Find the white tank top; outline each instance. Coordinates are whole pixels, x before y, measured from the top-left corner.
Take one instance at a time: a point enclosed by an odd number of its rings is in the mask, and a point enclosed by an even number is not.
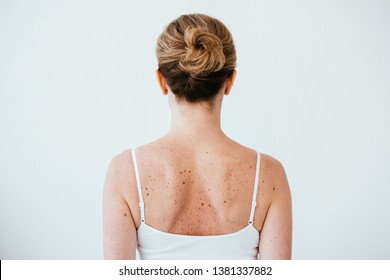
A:
[[[260,153],[257,154],[256,174],[255,179],[251,211],[247,226],[240,230],[229,234],[206,236],[197,236],[167,233],[157,229],[147,224],[145,219],[144,202],[136,157],[134,148],[132,151],[132,155],[135,172],[139,198],[139,203],[141,215],[141,223],[137,231],[137,247],[141,259],[166,259],[171,260],[182,259],[186,260],[193,259],[258,259],[258,249],[260,234],[258,230],[253,226],[253,221],[256,204],[256,199],[258,187],[260,166]]]

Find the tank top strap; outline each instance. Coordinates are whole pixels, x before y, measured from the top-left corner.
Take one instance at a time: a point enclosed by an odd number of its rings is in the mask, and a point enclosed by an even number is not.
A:
[[[137,187],[138,191],[139,199],[139,204],[141,215],[141,222],[144,223],[145,223],[145,219],[144,202],[142,193],[142,189],[139,174],[138,166],[136,158],[135,149],[132,149],[132,156],[135,174]]]
[[[259,180],[260,166],[260,161],[261,155],[258,151],[257,155],[256,172],[255,177],[255,181],[254,185],[252,202],[251,211],[249,219],[248,224],[253,224],[253,220],[256,206],[257,206],[257,202],[256,202],[258,187]]]

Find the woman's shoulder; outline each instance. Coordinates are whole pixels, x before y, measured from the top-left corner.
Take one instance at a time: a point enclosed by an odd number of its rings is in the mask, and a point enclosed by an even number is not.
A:
[[[249,157],[253,156],[253,153],[257,153],[261,155],[260,160],[260,178],[271,185],[275,185],[284,186],[281,188],[288,188],[287,178],[284,166],[281,161],[277,158],[271,155],[260,150],[254,149],[250,147],[241,144],[232,140],[232,144],[231,149],[237,151],[241,155],[247,155],[249,159]]]
[[[261,165],[266,171],[269,176],[277,178],[286,173],[283,165],[279,159],[275,158],[275,157],[265,153],[261,153]]]
[[[132,164],[131,157],[132,159],[132,149],[129,148],[120,152],[115,155],[114,155],[109,164],[109,170],[111,169],[117,173],[126,169]]]
[[[118,165],[122,164],[127,161],[131,158],[132,149],[130,148],[127,149],[122,151],[121,151],[114,155],[112,159],[111,160],[110,164],[116,165],[120,164]]]
[[[106,189],[110,189],[118,193],[122,193],[125,186],[129,183],[131,174],[133,168],[133,164],[131,158],[132,149],[126,149],[113,156],[109,163],[107,171],[105,186]]]
[[[282,197],[290,197],[290,189],[285,169],[281,161],[274,157],[268,154],[262,153],[261,162],[261,166],[260,177],[264,184],[263,185],[265,193],[269,193],[272,199],[278,199]]]
[[[115,155],[112,158],[109,164],[109,170],[111,169],[117,173],[127,173],[134,168],[133,156],[132,154],[134,150],[136,157],[137,160],[140,155],[142,155],[146,152],[156,150],[156,146],[158,145],[158,140],[153,142],[142,145],[136,147],[128,148],[119,152]]]

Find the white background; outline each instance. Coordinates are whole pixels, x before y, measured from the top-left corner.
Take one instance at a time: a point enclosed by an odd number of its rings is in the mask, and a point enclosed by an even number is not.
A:
[[[293,259],[390,259],[390,171],[390,2],[377,0],[287,1],[194,1],[101,1],[30,1],[0,0],[0,259],[102,259],[102,189],[108,164],[112,157],[125,149],[149,142],[165,133],[169,127],[169,112],[166,97],[162,96],[155,81],[154,72],[157,66],[154,52],[156,39],[164,26],[181,14],[200,12],[216,17],[227,25],[235,39],[238,58],[238,75],[231,95],[225,99],[222,118],[223,128],[228,135],[243,144],[278,158],[285,166],[293,196],[294,226]]]

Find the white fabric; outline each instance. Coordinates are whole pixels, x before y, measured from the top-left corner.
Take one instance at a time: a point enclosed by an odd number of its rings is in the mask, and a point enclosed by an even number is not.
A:
[[[260,162],[260,155],[258,152],[257,156],[256,171],[254,187],[252,201],[252,206],[250,216],[248,223],[248,224],[252,224],[254,216],[255,208],[257,206],[256,197],[257,199],[258,184],[259,180]]]
[[[141,214],[141,222],[145,222],[144,205],[142,191],[139,174],[138,165],[136,160],[135,149],[132,149],[132,156],[135,173],[137,186],[138,190],[139,199],[139,203]]]
[[[247,226],[240,230],[230,234],[207,236],[196,236],[166,233],[147,224],[145,220],[144,209],[144,203],[135,152],[133,148],[132,154],[140,203],[141,217],[141,224],[137,231],[137,240],[138,244],[137,248],[141,259],[170,259],[168,260],[182,259],[257,259],[260,234],[253,226],[253,218],[256,205],[256,200],[259,178],[261,153],[257,153],[257,159],[255,180],[253,194],[251,211]]]

